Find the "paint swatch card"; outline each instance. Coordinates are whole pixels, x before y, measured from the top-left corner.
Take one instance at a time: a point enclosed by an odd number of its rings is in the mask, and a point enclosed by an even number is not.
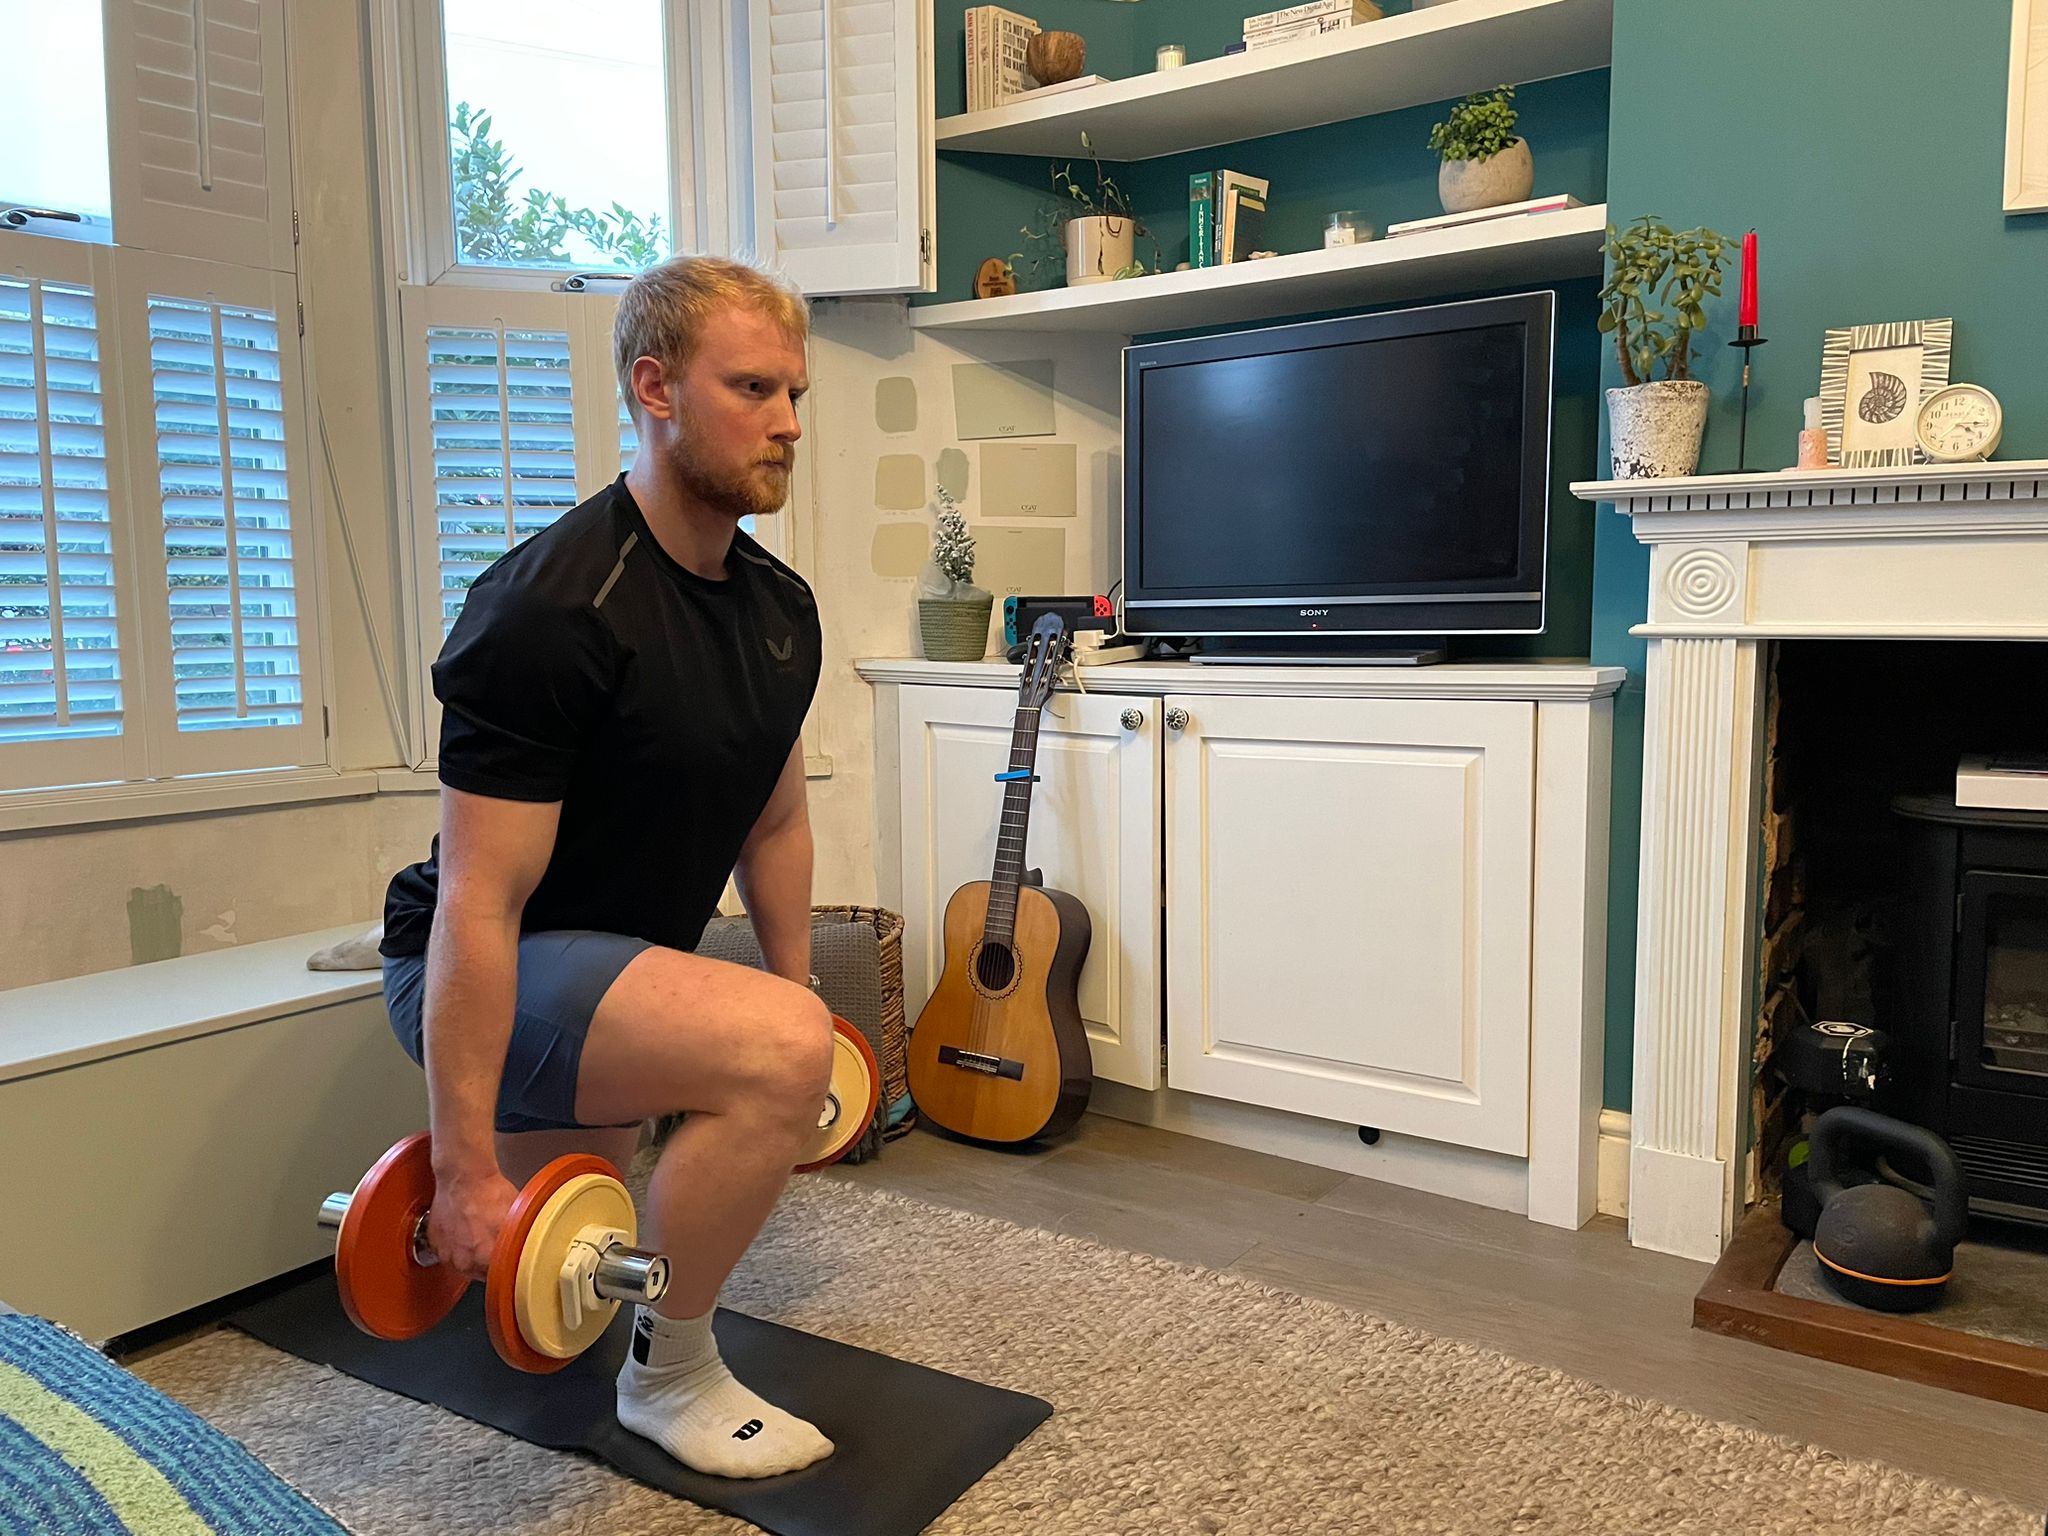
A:
[[[952,365],[957,436],[963,439],[978,439],[1052,435],[1054,431],[1054,363],[1048,359],[998,363],[965,363]]]
[[[1077,515],[1077,446],[1071,443],[988,443],[981,450],[982,489],[980,511],[985,518],[1071,518]]]

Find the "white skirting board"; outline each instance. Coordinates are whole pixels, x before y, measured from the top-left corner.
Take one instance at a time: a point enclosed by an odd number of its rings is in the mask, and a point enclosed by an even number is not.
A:
[[[1372,1147],[1359,1141],[1355,1128],[1286,1112],[1168,1089],[1149,1092],[1098,1079],[1093,1086],[1089,1109],[1100,1114],[1521,1214],[1527,1211],[1527,1174],[1524,1160],[1387,1133]],[[1626,1217],[1628,1211],[1629,1115],[1606,1109],[1600,1119],[1598,1209],[1602,1215]]]

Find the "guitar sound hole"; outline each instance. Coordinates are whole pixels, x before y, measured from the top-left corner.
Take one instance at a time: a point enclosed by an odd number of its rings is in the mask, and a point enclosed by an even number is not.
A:
[[[976,979],[984,990],[999,994],[1010,986],[1016,975],[1016,964],[1013,952],[1006,946],[984,944],[976,958],[975,969]]]

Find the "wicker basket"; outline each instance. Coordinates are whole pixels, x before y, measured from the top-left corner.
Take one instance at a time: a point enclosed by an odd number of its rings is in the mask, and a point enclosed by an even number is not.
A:
[[[876,1052],[882,1068],[879,1136],[864,1137],[845,1160],[858,1163],[874,1155],[881,1140],[893,1140],[910,1131],[917,1121],[914,1107],[894,1126],[888,1124],[889,1107],[908,1095],[907,1036],[902,961],[902,938],[906,921],[889,909],[857,906],[821,906],[813,908],[813,919],[869,923],[877,932],[882,1004],[881,1039]]]
[[[979,661],[987,654],[993,599],[992,595],[979,599],[969,600],[921,598],[917,601],[924,654],[927,659],[957,661]]]

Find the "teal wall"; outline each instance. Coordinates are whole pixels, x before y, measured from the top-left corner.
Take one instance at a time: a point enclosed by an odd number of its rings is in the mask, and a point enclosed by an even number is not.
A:
[[[1650,211],[1676,225],[1759,232],[1760,331],[1770,340],[1753,354],[1748,467],[1773,470],[1793,463],[1803,398],[1817,393],[1822,332],[1829,326],[1947,316],[1955,318],[1952,377],[1988,384],[2006,407],[2000,458],[2048,457],[2048,215],[2008,219],[2000,214],[2010,7],[1981,0],[1931,7],[1923,0],[1718,0],[1704,7],[1661,0],[1616,0],[1607,195],[1616,222]],[[1645,644],[1628,631],[1644,620],[1648,559],[1623,516],[1602,507],[1595,529],[1592,659],[1630,668],[1617,708],[1610,889],[1606,1103],[1625,1109],[1629,1101]],[[1716,391],[1701,464],[1708,474],[1736,468],[1740,359],[1724,342],[1734,333],[1734,271],[1699,373]],[[1619,363],[1607,356],[1604,382],[1620,385]]]

